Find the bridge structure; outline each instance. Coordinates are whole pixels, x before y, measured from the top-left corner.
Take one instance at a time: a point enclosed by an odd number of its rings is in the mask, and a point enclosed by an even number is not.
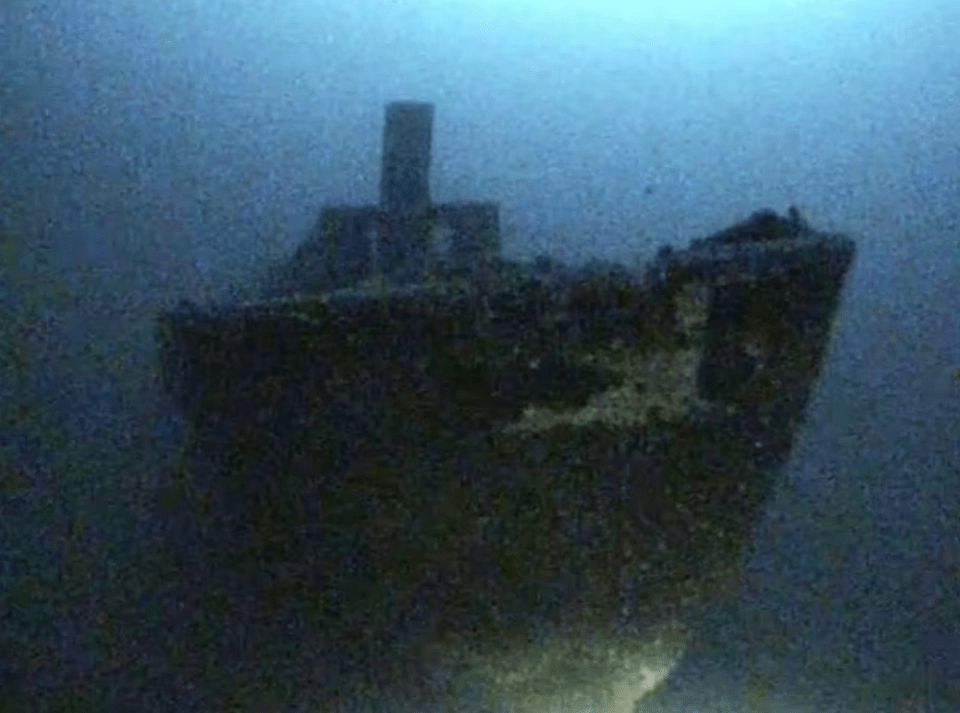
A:
[[[424,102],[398,101],[387,104],[384,126],[379,205],[327,207],[322,211],[314,236],[298,253],[312,252],[313,262],[319,266],[319,289],[336,289],[379,278],[393,284],[410,284],[454,273],[482,283],[494,260],[500,256],[499,207],[495,202],[467,202],[435,204],[431,199],[429,182],[434,114],[434,104]]]

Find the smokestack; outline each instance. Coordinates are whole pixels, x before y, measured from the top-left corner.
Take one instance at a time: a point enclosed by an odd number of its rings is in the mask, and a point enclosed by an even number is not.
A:
[[[429,176],[434,105],[430,103],[405,101],[387,104],[383,144],[380,195],[381,209],[391,215],[408,214],[425,210],[430,207]]]

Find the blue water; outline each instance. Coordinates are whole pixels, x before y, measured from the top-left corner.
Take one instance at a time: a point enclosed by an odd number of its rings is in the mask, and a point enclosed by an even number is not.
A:
[[[944,711],[960,709],[960,441],[957,437],[960,389],[955,372],[960,360],[960,334],[955,320],[956,298],[947,301],[950,268],[931,267],[924,299],[912,300],[909,294],[880,297],[855,276],[847,292],[830,355],[810,408],[810,420],[795,449],[785,483],[770,504],[756,537],[755,548],[738,601],[710,613],[702,634],[671,681],[663,701],[664,711],[757,710],[756,689],[766,689],[769,711]]]

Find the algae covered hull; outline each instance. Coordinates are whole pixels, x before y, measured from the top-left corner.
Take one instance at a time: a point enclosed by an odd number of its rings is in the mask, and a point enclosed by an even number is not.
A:
[[[767,211],[680,251],[664,252],[641,273],[601,263],[577,269],[543,260],[528,264],[498,260],[485,282],[451,279],[402,286],[369,284],[260,304],[206,310],[184,305],[159,317],[158,336],[166,385],[203,440],[236,479],[254,462],[271,495],[265,509],[290,537],[313,537],[330,611],[345,628],[374,629],[386,610],[372,601],[388,596],[397,617],[427,597],[447,628],[494,631],[536,615],[611,621],[626,599],[637,608],[683,582],[704,581],[739,558],[758,511],[788,454],[820,366],[844,280],[854,257],[854,243],[846,237],[813,231],[794,213],[784,218]]]

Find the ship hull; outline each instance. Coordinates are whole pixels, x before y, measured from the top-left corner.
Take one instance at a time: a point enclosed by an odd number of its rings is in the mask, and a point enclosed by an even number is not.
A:
[[[735,578],[756,520],[786,462],[826,349],[842,285],[854,257],[854,243],[843,237],[805,231],[786,240],[743,244],[710,243],[673,254],[643,276],[618,271],[566,272],[507,266],[496,284],[424,286],[404,291],[345,290],[318,297],[204,312],[178,308],[161,316],[158,334],[166,383],[209,457],[220,464],[225,487],[244,485],[251,522],[287,565],[297,559],[297,582],[310,581],[325,626],[346,636],[376,636],[426,610],[436,636],[495,641],[538,625],[609,630],[641,615],[716,594],[718,577]]]

